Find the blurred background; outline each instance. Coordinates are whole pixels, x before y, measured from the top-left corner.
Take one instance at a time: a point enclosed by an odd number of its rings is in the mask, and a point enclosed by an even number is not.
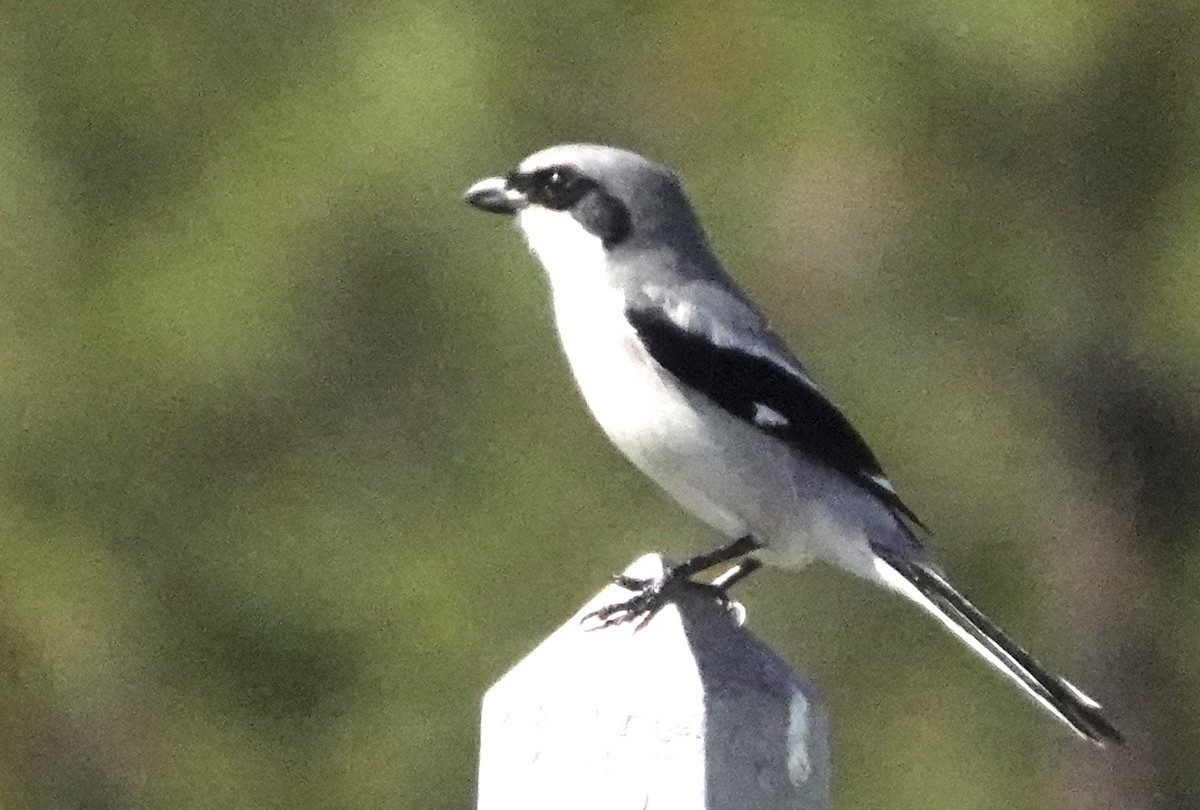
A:
[[[715,540],[617,456],[585,413],[556,344],[541,273],[507,224],[461,204],[465,186],[557,141],[601,141],[640,150],[679,169],[721,255],[871,442],[906,499],[935,530],[934,549],[962,586],[1024,642],[1103,702],[1131,744],[1103,752],[1078,742],[912,607],[835,571],[764,571],[739,591],[754,630],[826,694],[835,723],[837,808],[1197,808],[1200,794],[1200,12],[1186,0],[655,3],[609,2],[159,2],[67,0],[0,7],[0,807],[9,808],[471,808],[481,693],[628,561],[650,549],[682,556]]]

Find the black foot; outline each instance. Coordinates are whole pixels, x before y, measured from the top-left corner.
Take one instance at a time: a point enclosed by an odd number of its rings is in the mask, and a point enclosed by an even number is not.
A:
[[[723,604],[729,605],[728,588],[747,576],[761,565],[757,559],[745,556],[762,547],[753,536],[747,535],[731,541],[711,552],[695,556],[679,564],[666,568],[662,576],[654,579],[641,579],[620,575],[614,577],[614,581],[623,588],[637,592],[630,599],[600,608],[585,615],[580,622],[596,619],[601,623],[595,629],[636,621],[638,629],[645,626],[664,605],[669,602],[678,588],[685,587],[702,590],[712,595]],[[695,574],[715,566],[739,558],[743,559],[713,584],[696,582],[689,578]]]
[[[583,616],[580,623],[595,619],[600,623],[592,629],[597,629],[634,622],[639,630],[648,624],[651,619],[683,589],[700,591],[726,607],[730,604],[728,588],[743,577],[735,577],[729,582],[714,583],[698,582],[687,578],[682,565],[666,569],[661,577],[650,579],[641,579],[620,575],[614,576],[614,582],[624,588],[636,593],[629,599],[604,606]]]
[[[691,583],[679,573],[678,566],[666,569],[661,577],[650,579],[641,579],[620,575],[614,576],[614,582],[624,588],[636,592],[630,599],[604,606],[585,615],[580,622],[597,619],[599,623],[596,629],[637,621],[637,629],[644,627],[671,599],[681,586]]]

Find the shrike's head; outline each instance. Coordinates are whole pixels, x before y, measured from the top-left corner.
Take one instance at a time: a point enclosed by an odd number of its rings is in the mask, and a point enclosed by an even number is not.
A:
[[[705,237],[675,174],[668,168],[629,151],[600,145],[571,144],[551,147],[528,157],[506,175],[483,179],[466,190],[465,201],[484,211],[515,216],[517,224],[557,287],[556,276],[577,271],[581,263],[601,262],[609,273],[658,275],[665,271],[683,274],[711,263]],[[673,256],[664,266],[662,259]]]

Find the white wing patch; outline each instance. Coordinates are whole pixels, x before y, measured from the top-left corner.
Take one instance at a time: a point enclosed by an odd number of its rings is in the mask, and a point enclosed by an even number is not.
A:
[[[762,427],[782,427],[787,426],[791,423],[786,417],[775,410],[761,403],[754,403],[755,410],[753,419],[756,424]]]

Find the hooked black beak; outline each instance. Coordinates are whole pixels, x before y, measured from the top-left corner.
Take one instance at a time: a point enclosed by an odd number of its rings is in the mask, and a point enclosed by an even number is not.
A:
[[[480,181],[471,186],[464,194],[464,200],[471,205],[489,213],[513,215],[526,206],[528,202],[524,194],[509,187],[505,177],[491,177]]]

